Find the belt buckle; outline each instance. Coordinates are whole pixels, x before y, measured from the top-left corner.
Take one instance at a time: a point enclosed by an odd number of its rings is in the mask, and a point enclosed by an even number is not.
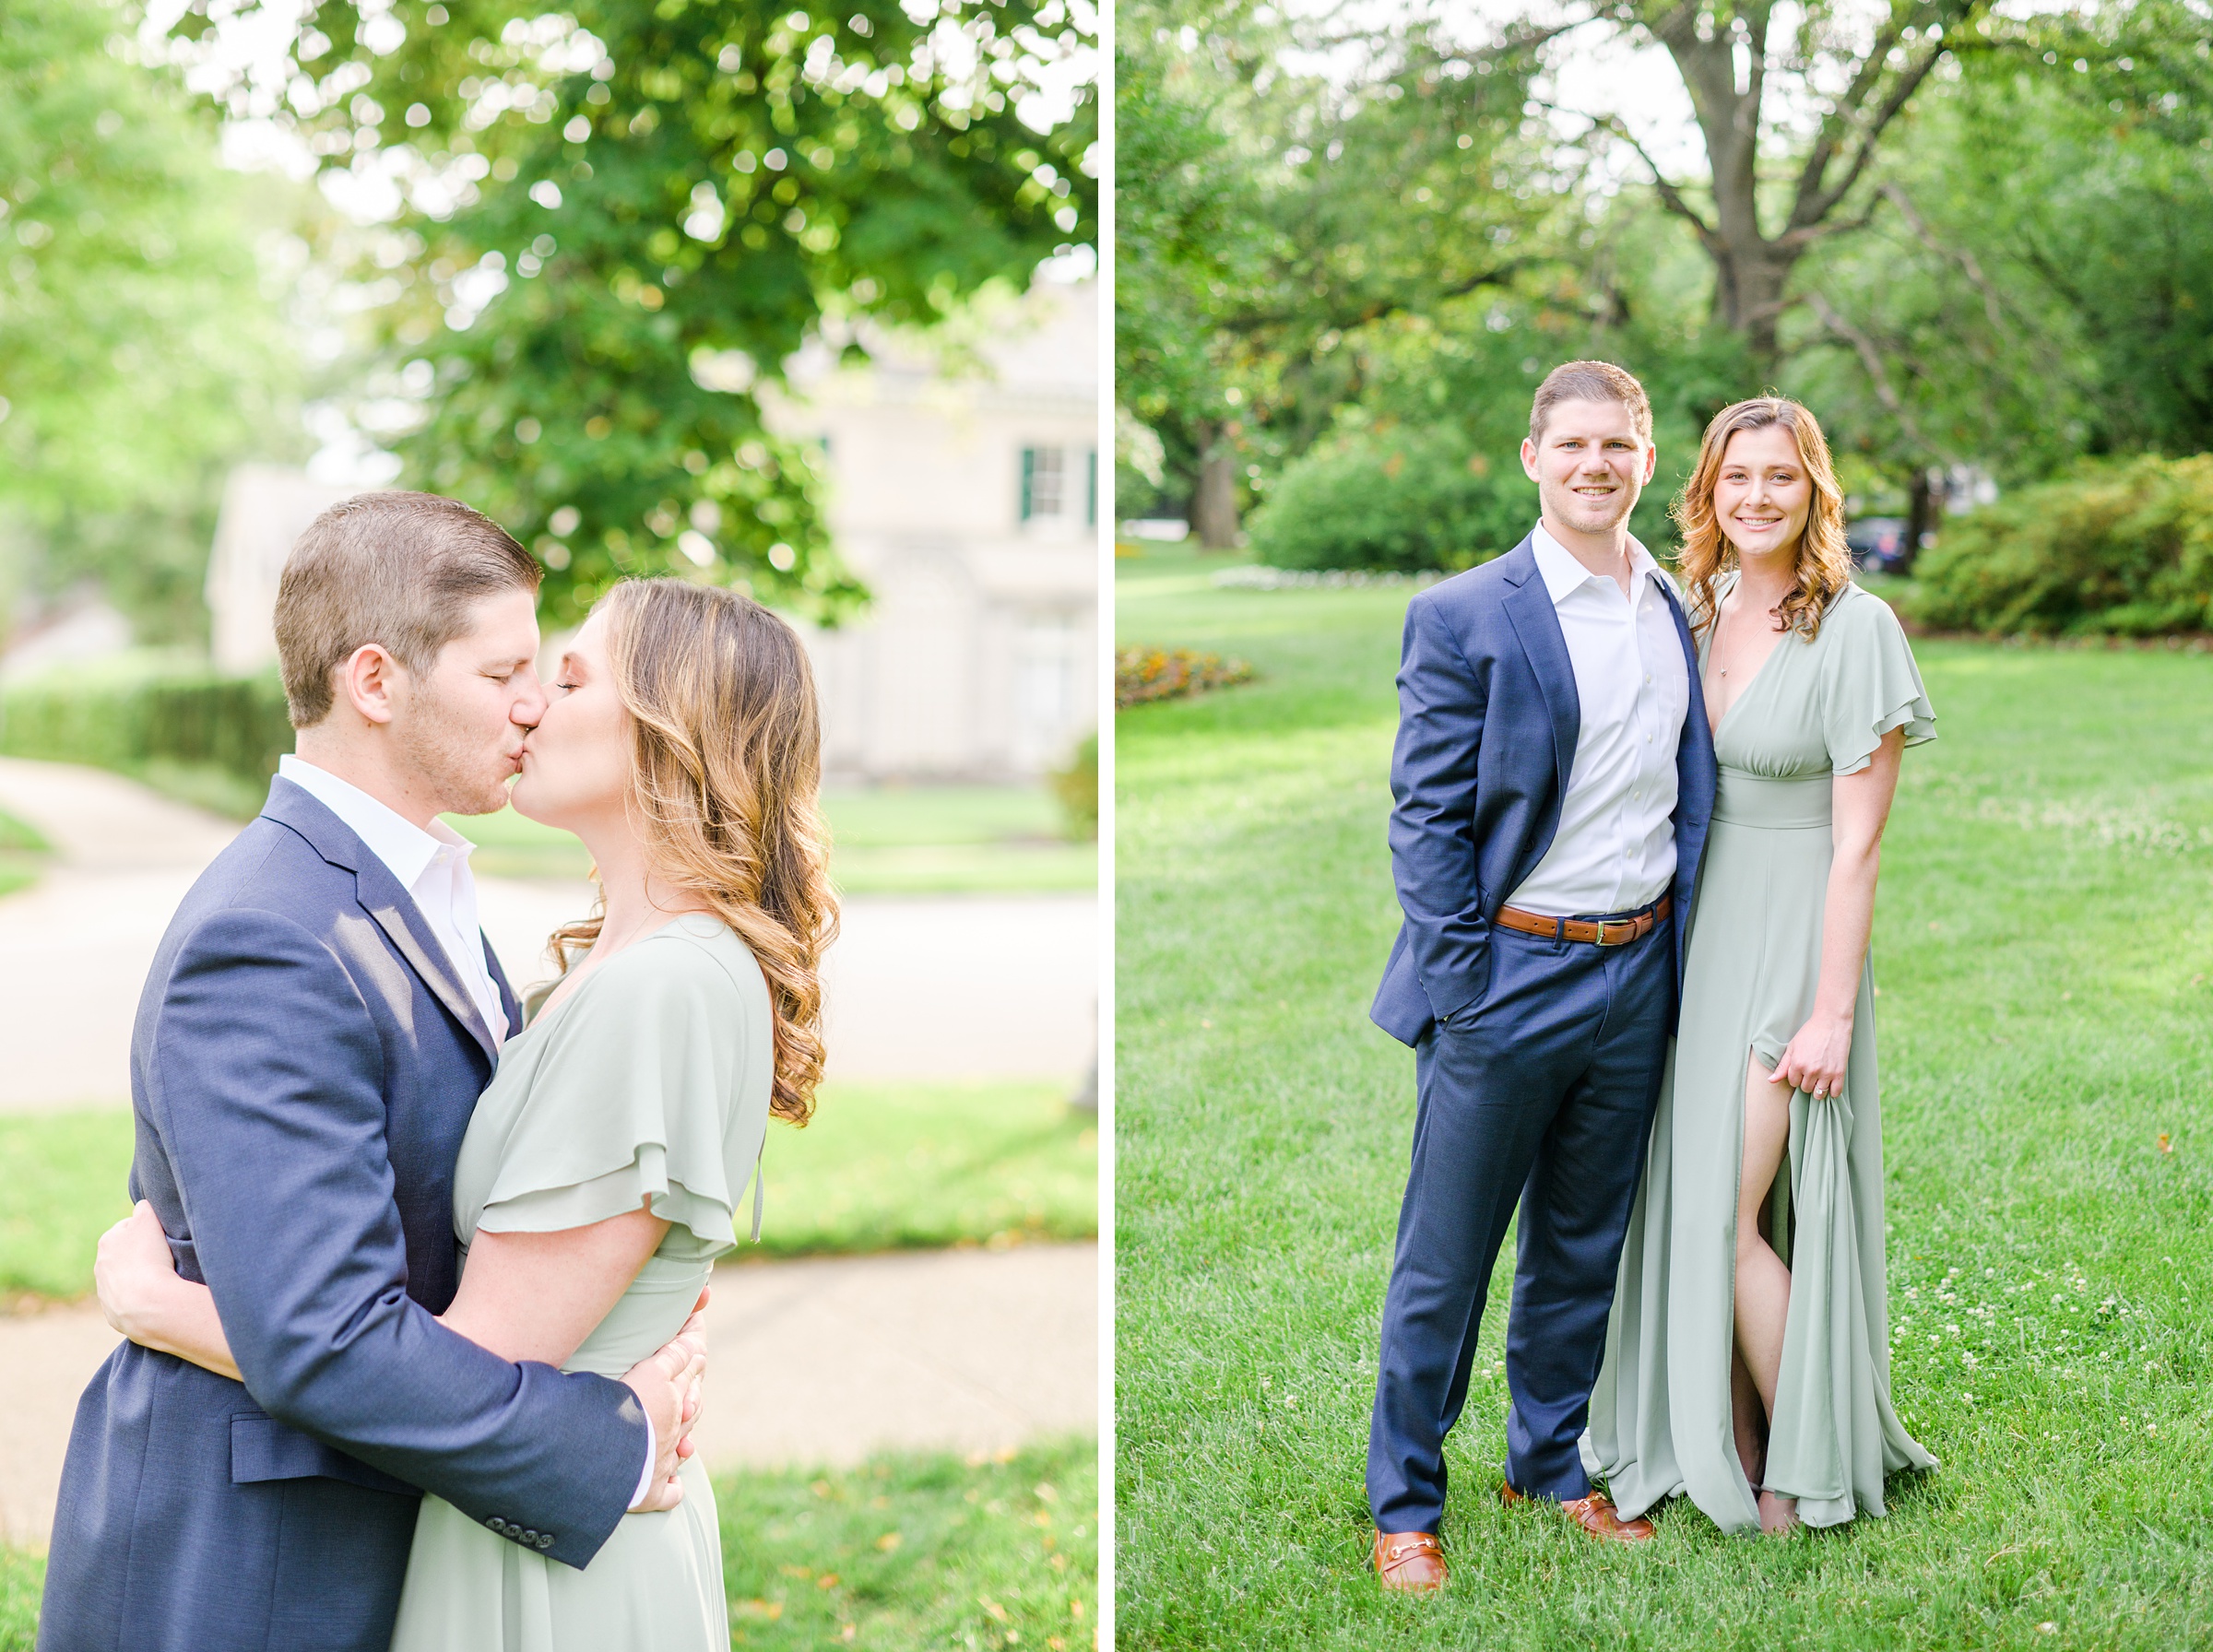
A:
[[[1595,944],[1602,948],[1625,945],[1635,938],[1635,923],[1632,919],[1619,926],[1628,929],[1630,933],[1618,940],[1610,940],[1606,935],[1611,925],[1602,918],[1593,925],[1596,931]]]

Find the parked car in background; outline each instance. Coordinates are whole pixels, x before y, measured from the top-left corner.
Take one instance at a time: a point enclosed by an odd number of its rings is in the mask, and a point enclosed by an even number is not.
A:
[[[1870,517],[1852,521],[1847,525],[1846,537],[1854,563],[1864,571],[1883,572],[1892,572],[1905,560],[1908,524],[1903,518]]]

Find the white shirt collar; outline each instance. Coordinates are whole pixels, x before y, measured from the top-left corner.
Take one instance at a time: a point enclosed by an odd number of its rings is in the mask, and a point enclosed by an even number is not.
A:
[[[1606,575],[1593,573],[1540,524],[1533,531],[1532,541],[1538,570],[1556,606],[1571,592],[1593,580],[1609,580]],[[1640,578],[1659,573],[1657,561],[1633,535],[1627,537],[1632,575],[1631,596],[1637,595]]]
[[[475,845],[435,817],[429,831],[419,828],[378,799],[336,775],[290,753],[281,756],[278,774],[303,789],[336,814],[392,872],[403,888],[411,891],[423,874],[441,855],[466,859]]]

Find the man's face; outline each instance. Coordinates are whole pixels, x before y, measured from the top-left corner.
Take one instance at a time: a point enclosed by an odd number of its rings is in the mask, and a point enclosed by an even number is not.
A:
[[[1654,471],[1657,450],[1639,433],[1630,407],[1621,401],[1567,400],[1552,407],[1538,438],[1523,442],[1521,454],[1526,474],[1538,484],[1544,516],[1579,535],[1607,534],[1627,519]]]
[[[539,644],[534,592],[519,587],[479,599],[471,608],[467,629],[446,643],[428,672],[398,672],[395,682],[393,731],[400,757],[436,800],[439,811],[474,815],[496,811],[506,804],[507,782],[518,772],[523,738],[544,713],[546,700],[534,666]]]

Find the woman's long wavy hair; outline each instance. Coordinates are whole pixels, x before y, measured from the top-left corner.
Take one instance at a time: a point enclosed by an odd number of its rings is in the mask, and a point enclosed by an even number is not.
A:
[[[837,932],[839,909],[827,875],[828,832],[819,808],[822,733],[809,659],[791,627],[750,598],[728,590],[664,578],[626,581],[611,587],[594,610],[606,613],[615,687],[633,722],[631,806],[655,877],[699,900],[747,944],[768,982],[774,1021],[773,1113],[800,1127],[809,1121],[824,1062],[820,960]],[[600,934],[604,909],[555,931],[549,945],[563,974]]]
[[[1739,566],[1738,553],[1722,531],[1714,508],[1714,490],[1730,439],[1739,432],[1781,425],[1790,431],[1814,490],[1806,525],[1796,548],[1796,586],[1773,611],[1778,631],[1795,631],[1809,643],[1817,635],[1826,610],[1850,582],[1851,561],[1845,534],[1843,498],[1826,440],[1814,414],[1801,404],[1781,397],[1759,397],[1724,407],[1707,426],[1695,470],[1671,509],[1683,538],[1678,568],[1689,593],[1690,621],[1700,631],[1712,625],[1719,607],[1713,585],[1721,575]]]

